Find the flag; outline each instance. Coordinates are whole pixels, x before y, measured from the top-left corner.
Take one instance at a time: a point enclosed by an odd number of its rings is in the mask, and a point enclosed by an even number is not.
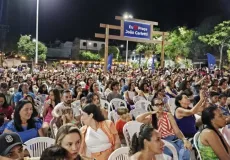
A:
[[[154,64],[155,60],[155,55],[153,55],[152,60],[152,64],[151,69],[152,67],[152,74],[154,72],[155,66],[155,62]]]
[[[107,70],[109,70],[110,71],[112,66],[113,54],[110,54],[108,57],[108,63]]]
[[[216,65],[216,59],[212,54],[208,53],[207,54],[208,64],[208,68],[211,70],[213,70],[215,65]]]

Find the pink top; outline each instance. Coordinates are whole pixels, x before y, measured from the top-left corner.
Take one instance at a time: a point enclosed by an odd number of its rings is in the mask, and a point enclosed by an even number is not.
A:
[[[51,123],[49,122],[53,119],[52,112],[53,108],[48,104],[45,103],[45,106],[43,107],[47,107],[47,105],[49,105],[48,108],[48,111],[45,117],[44,118],[44,122]]]

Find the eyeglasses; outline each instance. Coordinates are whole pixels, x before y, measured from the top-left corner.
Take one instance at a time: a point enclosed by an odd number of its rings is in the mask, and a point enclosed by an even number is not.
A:
[[[155,104],[155,106],[161,106],[165,104],[163,103],[158,103],[160,104]]]

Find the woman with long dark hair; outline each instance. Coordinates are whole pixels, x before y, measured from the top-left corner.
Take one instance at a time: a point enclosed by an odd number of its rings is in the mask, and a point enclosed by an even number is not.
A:
[[[98,160],[104,160],[108,159],[109,155],[116,149],[120,147],[120,140],[118,134],[118,133],[113,122],[109,120],[105,120],[105,119],[101,112],[100,108],[93,104],[87,104],[83,109],[81,118],[82,122],[86,125],[81,128],[83,142],[81,147],[80,152],[83,156],[86,156],[90,158],[94,158]]]
[[[2,93],[0,93],[0,113],[3,113],[7,118],[7,119],[11,120],[11,116],[13,112],[13,108],[7,104],[6,98],[4,94]]]
[[[52,120],[53,116],[52,117],[52,112],[54,108],[57,104],[61,102],[61,100],[60,93],[58,89],[51,89],[49,92],[49,98],[46,102],[45,100],[43,114],[43,124],[42,128],[43,128],[45,134],[46,134],[49,128],[50,121]]]
[[[140,132],[133,135],[129,153],[131,157],[131,160],[156,160],[155,155],[160,154],[162,154],[164,149],[164,144],[162,140],[161,141],[161,136],[159,132],[150,125],[147,125],[143,124],[140,128]]]
[[[21,100],[23,101],[19,101],[18,105],[15,107],[14,118],[13,120],[8,123],[5,130],[3,131],[7,133],[14,132],[18,133],[23,142],[25,142],[33,138],[40,137],[38,136],[43,136],[43,132],[41,128],[42,126],[42,124],[35,119],[33,115],[33,112],[34,108],[31,102],[26,100]]]
[[[219,130],[221,128],[225,127],[226,123],[226,120],[221,111],[218,107],[214,106],[211,106],[203,110],[202,115],[202,121],[205,126],[206,124],[206,126],[202,131],[199,136],[198,141],[198,146],[203,160],[219,160],[217,159],[224,160],[229,160],[230,158],[230,147]]]

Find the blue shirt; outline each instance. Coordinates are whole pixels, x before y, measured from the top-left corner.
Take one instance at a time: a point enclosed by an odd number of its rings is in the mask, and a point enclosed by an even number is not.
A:
[[[20,137],[23,142],[23,143],[33,138],[39,137],[38,130],[41,129],[42,125],[42,123],[36,120],[35,121],[35,128],[29,129],[28,131],[27,127],[22,127],[24,131],[22,131],[18,132],[15,127],[14,122],[13,120],[11,121],[7,124],[6,129],[19,134]]]
[[[1,126],[0,127],[0,133],[1,135],[4,131],[6,127],[8,122],[6,122]]]
[[[21,92],[17,92],[14,96],[14,103],[18,103],[23,97],[23,93]],[[28,92],[28,95],[33,96],[31,97],[35,98],[35,96],[32,92]]]

